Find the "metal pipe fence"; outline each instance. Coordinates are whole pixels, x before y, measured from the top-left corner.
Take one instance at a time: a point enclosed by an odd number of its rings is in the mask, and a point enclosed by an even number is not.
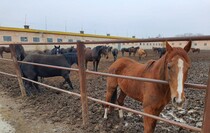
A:
[[[193,84],[189,83],[185,83],[186,88],[187,87],[191,87],[201,89],[207,89],[206,95],[206,104],[204,113],[204,117],[208,117],[208,118],[204,118],[204,121],[202,129],[194,127],[184,124],[165,119],[160,117],[148,114],[128,108],[117,105],[110,103],[94,98],[87,96],[86,89],[86,73],[107,76],[122,78],[127,79],[137,80],[147,82],[159,83],[164,84],[169,84],[165,81],[152,79],[142,78],[140,78],[129,76],[118,75],[105,73],[89,71],[84,70],[84,44],[99,44],[120,43],[127,43],[148,42],[173,41],[187,41],[192,40],[190,41],[205,40],[210,40],[210,36],[199,36],[195,37],[182,37],[160,38],[156,38],[129,40],[104,41],[92,42],[75,42],[69,43],[66,42],[58,43],[8,43],[0,44],[1,45],[10,45],[10,46],[12,53],[13,60],[15,66],[16,72],[17,75],[9,74],[4,72],[0,72],[0,74],[16,77],[18,78],[19,84],[21,88],[21,92],[24,97],[25,89],[21,83],[22,79],[53,89],[59,91],[73,95],[81,97],[82,109],[82,113],[83,123],[85,126],[88,122],[88,113],[87,115],[88,108],[87,99],[103,104],[105,104],[118,108],[141,115],[146,116],[162,121],[195,131],[201,131],[205,133],[207,133],[210,126],[209,117],[210,117],[210,107],[207,103],[208,103],[208,99],[210,99],[210,91],[208,91],[210,88],[210,83],[209,81],[207,86],[205,85]],[[29,45],[37,45],[58,44],[63,45],[70,44],[74,45],[77,44],[78,55],[79,69],[70,68],[55,66],[43,64],[29,62],[19,61],[15,60],[15,53],[13,48],[11,46],[16,44]],[[48,67],[60,69],[76,71],[79,72],[80,82],[80,92],[81,94],[74,93],[69,91],[63,90],[59,88],[48,85],[35,81],[22,77],[21,77],[20,73],[20,69],[18,65],[18,63],[23,63],[42,66],[44,67]],[[12,61],[12,60],[6,59],[0,59],[3,60],[8,61]],[[209,78],[210,76],[210,71],[209,73]],[[210,81],[210,77],[209,80]]]

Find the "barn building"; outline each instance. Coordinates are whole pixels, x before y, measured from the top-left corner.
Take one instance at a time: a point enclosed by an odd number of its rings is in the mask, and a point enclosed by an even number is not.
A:
[[[17,43],[22,42],[34,42],[32,43],[47,42],[49,43],[54,42],[76,42],[80,40],[81,41],[96,41],[125,40],[129,40],[136,39],[135,36],[131,37],[126,37],[112,36],[109,34],[105,35],[87,34],[83,32],[85,31],[80,31],[80,33],[67,32],[53,31],[44,30],[30,29],[28,25],[25,25],[24,28],[4,27],[0,27],[0,43],[4,43],[13,42]],[[162,42],[142,42],[144,43],[139,43],[109,44],[109,45],[114,47],[120,49],[124,47],[128,47],[135,46],[133,47],[139,46],[144,49],[152,49],[152,47],[164,47],[165,44]],[[193,41],[193,43],[192,47],[195,48],[199,48],[202,50],[210,50],[210,41]],[[54,45],[35,45],[31,46],[24,46],[26,50],[39,50],[52,49]],[[172,46],[177,47],[181,47],[185,46],[186,42],[182,41],[178,41],[174,42],[169,42]],[[69,47],[65,45],[64,45],[61,47]],[[92,47],[95,45],[90,45],[88,46]]]

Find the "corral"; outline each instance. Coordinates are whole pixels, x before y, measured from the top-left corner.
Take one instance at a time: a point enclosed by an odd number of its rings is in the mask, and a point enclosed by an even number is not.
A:
[[[45,121],[49,121],[52,123],[63,123],[69,125],[69,128],[62,132],[67,132],[82,129],[81,122],[81,114],[80,99],[75,97],[70,96],[66,94],[61,93],[52,91],[53,90],[44,89],[44,94],[34,96],[34,97],[23,99],[23,107],[20,109],[26,109],[33,110],[32,112],[28,112],[27,117],[40,118]],[[95,103],[89,100],[89,126],[80,132],[138,132],[143,131],[142,120],[143,119],[138,116],[130,113],[126,113],[123,121],[119,119],[117,114],[115,113],[107,120],[103,120],[103,116],[104,110],[102,106]],[[185,89],[188,102],[187,102],[186,106],[186,110],[178,111],[169,104],[164,110],[161,115],[163,117],[167,117],[168,119],[172,119],[184,123],[186,122],[192,126],[197,127],[201,127],[202,123],[204,104],[205,91],[199,90],[195,90]],[[190,70],[187,82],[194,83],[202,84],[206,84],[208,79],[209,51],[201,51],[199,54],[195,53],[190,53],[190,57],[192,61],[192,67]],[[88,75],[87,78],[87,88],[88,96],[104,100],[104,97],[106,85],[106,77],[102,76]],[[3,76],[1,81],[4,89],[3,89],[9,96],[16,97],[20,95],[18,87],[16,80]],[[156,128],[156,132],[189,132],[189,131],[178,127],[169,125],[165,123],[159,122]],[[110,66],[113,61],[112,56],[109,60],[103,59],[99,66],[99,71],[106,72],[108,67]],[[79,93],[79,80],[77,72],[72,72],[71,76],[75,90],[72,91]],[[141,109],[141,105],[133,100],[128,98],[126,100],[125,106],[137,110]],[[10,73],[15,73],[14,69],[12,68],[12,64],[5,63],[1,66],[1,70]],[[53,78],[51,79],[47,79],[43,82],[59,87],[59,82],[60,78]],[[144,62],[150,59],[157,59],[157,55],[151,51],[147,51],[149,55],[141,61]],[[136,60],[138,60],[138,57],[130,57]],[[7,81],[12,81],[13,83]]]

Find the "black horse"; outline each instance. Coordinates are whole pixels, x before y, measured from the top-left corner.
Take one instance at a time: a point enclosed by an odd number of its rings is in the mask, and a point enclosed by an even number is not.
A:
[[[38,81],[38,77],[48,77],[61,76],[66,80],[62,83],[64,84],[67,82],[69,86],[69,90],[73,89],[73,87],[69,77],[70,71],[68,70],[64,70],[52,68],[45,67],[27,64],[21,64],[20,66],[23,76],[32,80]],[[77,57],[77,53],[73,52],[75,53],[68,53],[57,55],[49,55],[37,54],[33,54],[27,55],[23,61],[38,63],[44,64],[51,65],[66,67],[71,67],[74,63],[78,64]],[[39,89],[37,84],[33,84],[32,82],[25,81],[24,83],[26,87],[26,91],[28,95],[32,94],[32,92],[31,88],[35,88],[39,93],[40,91],[40,89]]]
[[[134,57],[135,55],[136,54],[138,49],[139,49],[139,46],[137,47],[130,47],[129,50],[129,56],[131,56],[132,52]]]
[[[101,53],[102,54],[106,55],[107,60],[108,58],[108,50],[106,46],[96,46],[96,47],[92,49],[86,48],[85,49],[85,65],[87,69],[87,65],[88,61],[93,61],[93,70],[96,71],[98,70],[98,65],[100,61],[101,57]]]
[[[155,51],[159,54],[159,58],[161,58],[166,52],[166,48],[157,48],[153,47],[153,51]]]
[[[54,55],[61,54],[60,44],[59,46],[55,46],[54,44],[54,47],[51,51],[51,55]]]
[[[114,58],[114,62],[115,61],[117,60],[118,53],[118,49],[114,48],[112,51],[112,54]]]
[[[122,56],[124,56],[124,52],[129,52],[129,49],[131,48],[122,48],[121,50]]]
[[[61,53],[62,54],[72,52],[77,52],[76,48],[74,48],[74,46],[69,47],[71,48],[68,48],[64,49],[66,48],[61,48],[60,54]]]

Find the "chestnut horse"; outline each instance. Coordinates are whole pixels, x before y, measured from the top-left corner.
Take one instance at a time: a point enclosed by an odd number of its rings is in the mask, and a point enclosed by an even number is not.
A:
[[[131,59],[127,58],[121,58],[112,64],[109,69],[109,73],[120,75],[124,75],[138,77],[148,78],[152,79],[165,80],[170,84],[163,84],[131,80],[113,77],[107,77],[107,84],[106,101],[114,103],[117,101],[119,105],[123,106],[126,95],[134,99],[143,103],[143,111],[146,113],[158,116],[171,99],[174,106],[179,108],[182,107],[185,100],[184,87],[184,83],[187,77],[188,70],[191,64],[190,59],[187,53],[191,47],[191,41],[183,48],[172,48],[166,41],[166,48],[167,52],[160,59],[148,61],[146,64],[141,64]],[[156,120],[152,118],[144,116],[143,120],[144,120],[144,133],[153,133],[156,125]],[[105,105],[105,111],[104,118],[107,118],[108,109],[109,105]],[[120,94],[117,100],[117,88],[120,88]],[[122,110],[119,110],[119,117],[122,118],[123,114]]]
[[[9,47],[5,47],[3,46],[1,47],[0,48],[0,55],[3,59],[3,52],[10,53],[11,52]]]
[[[138,49],[137,52],[139,56],[139,62],[141,59],[141,57],[146,57],[147,56],[147,52],[143,49]]]

